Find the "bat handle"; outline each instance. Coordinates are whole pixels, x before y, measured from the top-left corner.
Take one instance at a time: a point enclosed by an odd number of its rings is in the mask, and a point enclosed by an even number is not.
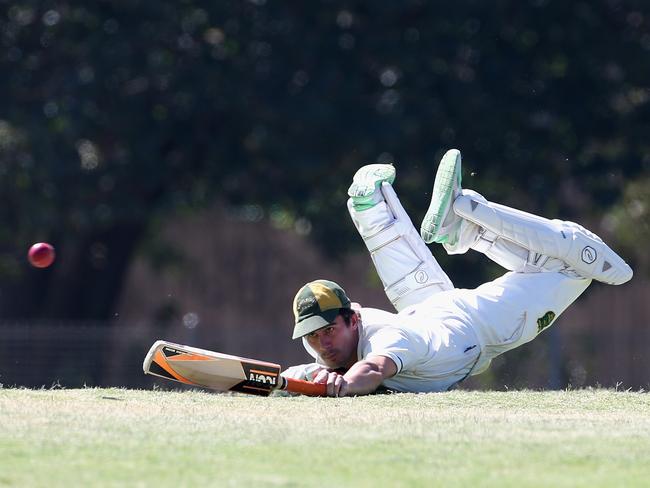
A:
[[[298,379],[288,378],[281,377],[283,378],[283,384],[281,389],[294,393],[298,393],[309,396],[327,396],[327,385],[316,383]]]

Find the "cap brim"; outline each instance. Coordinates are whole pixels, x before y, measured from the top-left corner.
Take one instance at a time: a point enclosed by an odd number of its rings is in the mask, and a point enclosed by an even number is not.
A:
[[[338,315],[339,313],[339,309],[333,309],[321,313],[321,314],[312,316],[304,319],[295,325],[293,333],[292,339],[297,339],[317,330],[332,324]]]

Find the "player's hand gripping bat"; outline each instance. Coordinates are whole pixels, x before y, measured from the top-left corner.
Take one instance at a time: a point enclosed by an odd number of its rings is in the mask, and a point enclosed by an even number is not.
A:
[[[159,340],[152,345],[143,363],[144,373],[191,385],[221,391],[231,391],[266,396],[276,389],[312,396],[326,396],[327,385],[279,376],[282,368],[279,364],[244,358]]]

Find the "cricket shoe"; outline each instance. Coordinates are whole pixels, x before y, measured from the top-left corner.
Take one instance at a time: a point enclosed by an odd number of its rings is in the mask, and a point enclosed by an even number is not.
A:
[[[383,199],[380,189],[383,182],[391,184],[394,182],[396,171],[394,166],[390,164],[370,164],[362,167],[355,173],[352,183],[348,190],[348,194],[352,200],[353,205],[355,210],[360,211],[366,210],[373,207]]]
[[[453,210],[453,202],[461,193],[461,182],[462,178],[461,169],[461,152],[456,149],[449,149],[442,158],[437,171],[432,193],[431,203],[422,222],[420,233],[423,240],[428,244],[433,242],[446,243],[452,246],[457,242],[462,219]]]

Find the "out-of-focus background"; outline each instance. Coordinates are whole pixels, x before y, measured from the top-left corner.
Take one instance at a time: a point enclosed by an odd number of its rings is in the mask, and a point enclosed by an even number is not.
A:
[[[104,386],[151,387],[154,381],[141,373],[141,362],[151,343],[160,338],[224,352],[291,364],[309,360],[299,342],[291,341],[293,295],[304,282],[321,277],[339,281],[353,299],[367,306],[390,307],[364,247],[346,214],[346,190],[357,167],[370,162],[393,162],[398,170],[395,188],[417,227],[427,208],[436,165],[446,148],[460,148],[464,158],[464,183],[493,200],[546,216],[578,221],[606,239],[636,269],[633,281],[616,288],[595,283],[553,326],[532,343],[497,359],[489,372],[466,383],[464,388],[559,388],[597,385],[647,389],[650,383],[650,262],[648,258],[650,185],[650,8],[646,2],[613,0],[567,2],[547,0],[478,2],[244,1],[143,0],[90,2],[0,0],[0,383],[6,386]],[[479,253],[448,257],[438,245],[431,250],[458,287],[473,287],[503,272]],[[26,261],[27,248],[36,241],[49,241],[57,248],[57,260],[49,269],[33,269]]]

